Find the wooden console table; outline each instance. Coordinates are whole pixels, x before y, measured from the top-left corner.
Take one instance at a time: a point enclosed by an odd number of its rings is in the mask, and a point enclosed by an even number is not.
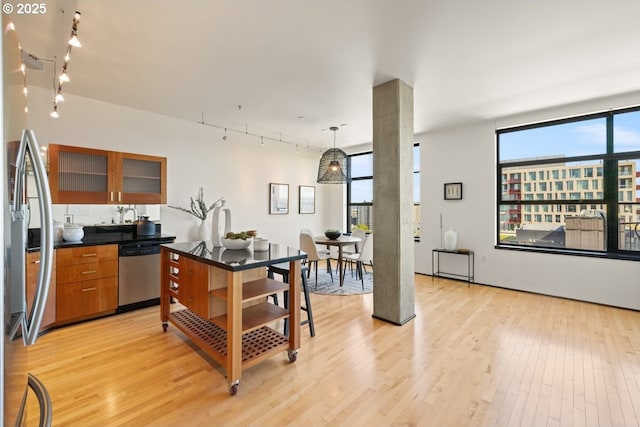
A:
[[[192,242],[161,245],[162,272],[161,281],[161,318],[163,330],[167,331],[170,322],[225,369],[230,395],[236,395],[243,368],[247,368],[286,349],[290,361],[295,362],[300,344],[300,302],[301,260],[308,256],[300,250],[272,243],[269,251],[255,252],[251,249],[233,250],[218,247],[214,248],[211,241]],[[289,261],[289,284],[267,278],[267,266]],[[284,289],[288,291],[288,310],[269,303],[266,297]],[[282,319],[289,319],[288,337],[269,326]],[[172,299],[177,300],[180,304],[171,304]]]
[[[447,277],[461,279],[465,279],[469,285],[474,282],[475,266],[474,251],[466,249],[450,250],[440,248],[432,249],[432,279],[435,277]],[[448,272],[444,272],[440,270],[440,258],[441,254],[446,254],[467,256],[467,275]]]

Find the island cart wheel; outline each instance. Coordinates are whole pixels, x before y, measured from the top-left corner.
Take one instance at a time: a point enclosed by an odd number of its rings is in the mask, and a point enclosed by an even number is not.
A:
[[[230,386],[229,389],[229,394],[232,396],[236,395],[238,390],[238,382],[236,382]]]
[[[293,350],[287,350],[288,354],[289,361],[293,363],[294,362],[297,360],[297,351]]]
[[[165,332],[166,333],[168,328],[168,324],[167,322],[163,322],[162,324],[163,332]]]

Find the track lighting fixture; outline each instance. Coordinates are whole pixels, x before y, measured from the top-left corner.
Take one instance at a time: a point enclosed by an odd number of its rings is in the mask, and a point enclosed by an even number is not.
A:
[[[67,73],[67,69],[70,61],[70,54],[73,47],[80,48],[81,44],[77,36],[78,26],[81,15],[81,12],[76,11],[73,18],[72,27],[69,42],[68,40],[67,49],[64,58],[64,63],[62,68],[62,72],[58,79],[57,89],[55,92],[54,107],[50,117],[58,118],[59,116],[57,110],[58,101],[59,102],[65,101],[62,92],[63,84],[70,81]]]
[[[62,74],[59,76],[59,80],[61,83],[65,83],[70,81],[70,80],[67,74],[65,69]]]
[[[248,131],[248,124],[245,124],[245,129],[242,130],[230,128],[216,124],[205,122],[204,113],[201,113],[201,120],[196,122],[196,123],[220,129],[224,132],[222,138],[221,136],[222,141],[229,141],[230,139],[229,132],[235,132],[235,133],[253,136],[260,139],[259,147],[265,147],[265,140],[268,140],[297,147],[296,148],[296,153],[300,154],[300,144],[295,142],[283,140],[281,133],[279,138],[274,138],[254,133]],[[318,147],[313,147],[309,145],[308,140],[305,147],[307,151],[317,151],[322,152],[323,150]]]
[[[69,41],[68,44],[74,47],[82,47],[80,42],[78,39],[76,34],[72,33],[72,36]]]

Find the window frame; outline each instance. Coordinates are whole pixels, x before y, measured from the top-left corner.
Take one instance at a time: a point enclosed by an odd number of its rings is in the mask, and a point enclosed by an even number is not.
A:
[[[373,188],[374,175],[373,174],[373,161],[372,164],[372,175],[354,176],[351,172],[351,161],[353,157],[368,155],[374,156],[373,150],[351,154],[347,155],[347,168],[350,170],[351,182],[347,183],[346,194],[346,220],[345,229],[347,233],[351,233],[351,208],[355,206],[368,206],[373,208],[373,202],[359,202],[351,203],[351,192],[352,194],[351,186],[353,182],[368,180],[371,180]],[[413,149],[420,146],[420,142],[414,142],[412,145]],[[413,171],[414,177],[416,173],[420,177],[420,168]],[[419,200],[418,204],[414,201],[413,205],[419,209],[421,204]],[[414,237],[414,241],[420,241],[420,234]]]
[[[621,259],[640,260],[640,250],[620,248],[621,238],[619,230],[620,213],[627,205],[633,213],[633,205],[640,205],[637,189],[635,196],[631,201],[619,201],[619,191],[628,191],[620,187],[620,180],[628,178],[629,174],[620,174],[620,162],[640,160],[640,149],[631,151],[616,152],[614,148],[614,120],[617,115],[634,112],[640,112],[640,106],[626,108],[504,128],[495,130],[496,148],[496,170],[497,176],[495,226],[495,248],[575,255],[591,256]],[[538,206],[544,204],[552,205],[559,204],[566,205],[569,209],[559,214],[564,215],[580,211],[580,205],[602,205],[606,211],[606,217],[616,219],[606,221],[606,247],[603,251],[571,248],[560,248],[537,245],[526,245],[501,241],[501,226],[503,222],[503,215],[509,216],[509,212],[513,206]],[[500,161],[500,137],[505,134],[539,128],[579,122],[594,119],[605,119],[606,127],[606,148],[604,153],[557,157],[510,160]],[[570,193],[571,175],[569,171],[564,178],[565,170],[579,169],[580,180],[588,180],[588,190],[595,194],[595,198],[576,199],[564,198],[559,193],[554,200],[534,200],[522,198],[518,200],[503,198],[504,193],[502,184],[503,174],[518,173],[514,168],[539,167],[560,163],[570,167],[562,170],[560,182],[564,182],[564,193]],[[592,187],[591,180],[602,177],[602,187]],[[631,190],[638,185],[637,181],[632,181]],[[522,174],[528,177],[532,174],[521,170]],[[584,173],[587,168],[592,168],[591,174]],[[594,162],[594,165],[584,165],[583,162]],[[636,174],[640,173],[640,167],[636,167]],[[555,180],[552,173],[549,180]]]

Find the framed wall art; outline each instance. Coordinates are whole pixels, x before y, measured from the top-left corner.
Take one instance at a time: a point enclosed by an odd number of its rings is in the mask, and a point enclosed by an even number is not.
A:
[[[444,183],[444,200],[462,200],[462,182],[457,182],[455,183]]]
[[[269,192],[270,190],[269,204],[269,214],[288,214],[289,208],[289,188],[288,184],[270,183]]]
[[[309,186],[299,185],[299,214],[315,214],[315,186]]]

